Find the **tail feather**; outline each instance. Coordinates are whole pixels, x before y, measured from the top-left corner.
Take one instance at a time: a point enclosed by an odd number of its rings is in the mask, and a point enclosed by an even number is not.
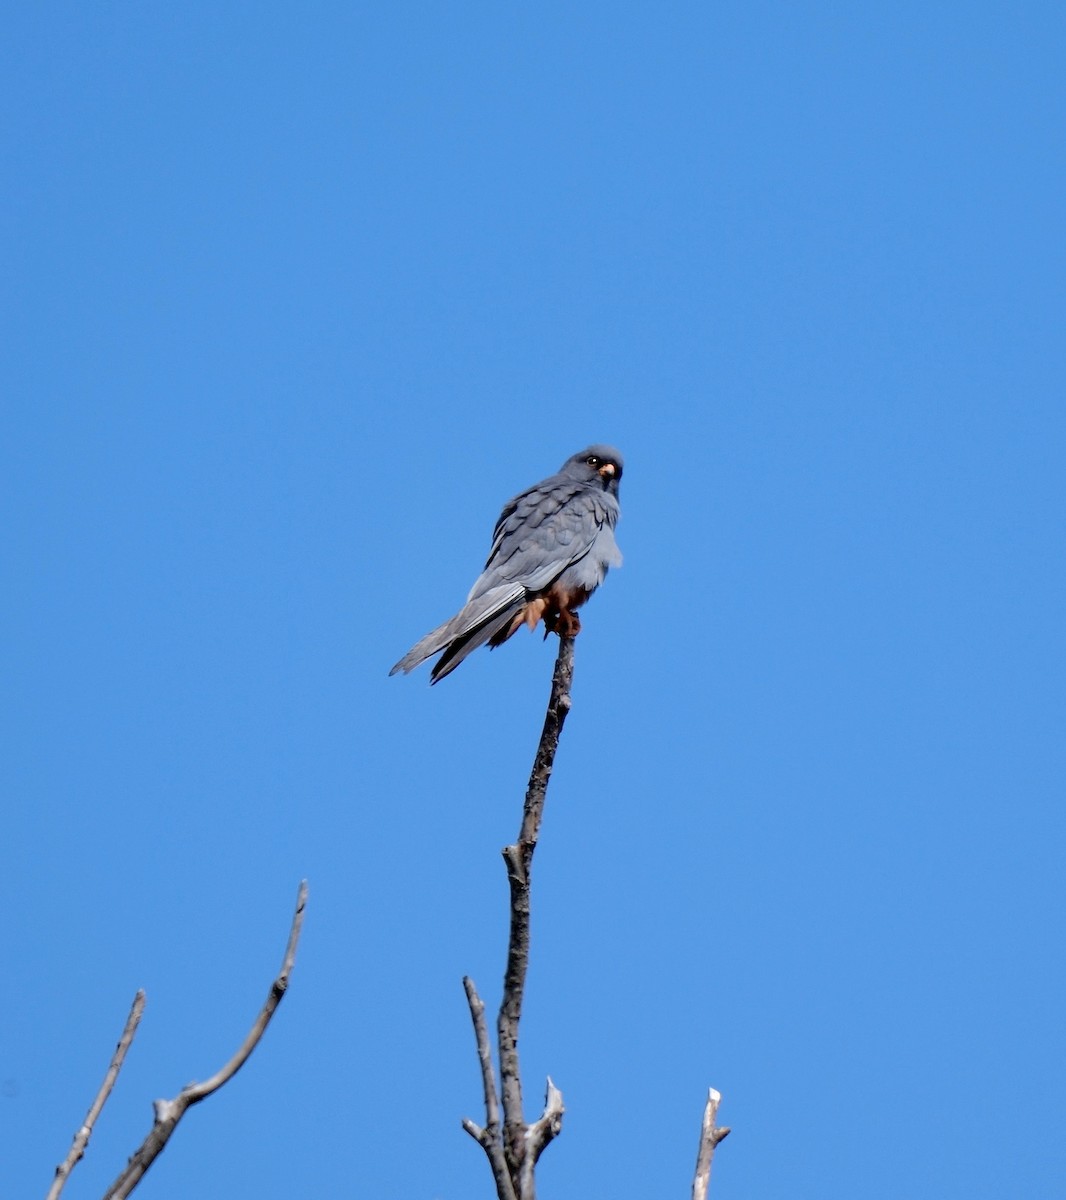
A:
[[[389,676],[395,675],[400,672],[409,673],[424,661],[448,645],[453,638],[452,629],[459,617],[452,617],[422,638],[390,669]]]
[[[492,619],[469,633],[453,641],[431,671],[430,682],[434,684],[454,670],[470,653],[492,639],[511,622],[515,614],[525,601],[518,599]]]
[[[493,589],[478,598],[470,600],[460,612],[424,636],[391,669],[389,674],[408,673],[434,654],[446,649],[454,663],[444,673],[452,669],[472,650],[494,635],[513,615],[525,600],[525,590],[522,586],[511,585]],[[433,681],[440,677],[439,662],[434,670]]]

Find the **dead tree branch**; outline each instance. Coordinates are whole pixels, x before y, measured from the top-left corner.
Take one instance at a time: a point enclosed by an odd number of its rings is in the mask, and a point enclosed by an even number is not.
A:
[[[89,1109],[83,1124],[75,1135],[71,1148],[65,1160],[56,1169],[54,1179],[45,1200],[57,1200],[71,1172],[84,1155],[97,1119],[108,1099],[116,1081],[144,1011],[145,995],[144,990],[137,990],[125,1025],[100,1088]]]
[[[500,1113],[488,1031],[483,1004],[472,979],[465,977],[463,981],[474,1027],[478,1054],[481,1067],[486,1115],[486,1126],[482,1128],[468,1118],[463,1118],[463,1127],[484,1149],[488,1158],[500,1200],[517,1200],[506,1160],[500,1135]]]
[[[202,1101],[229,1081],[243,1065],[258,1044],[287,989],[301,931],[307,898],[307,885],[305,880],[300,886],[286,950],[280,972],[273,982],[265,1002],[242,1045],[228,1062],[214,1075],[203,1083],[190,1083],[172,1100],[157,1100],[154,1104],[154,1121],[152,1129],[106,1194],[103,1200],[123,1200],[131,1194],[151,1164],[166,1145],[184,1114],[192,1106]]]
[[[702,1124],[697,1161],[692,1190],[692,1200],[706,1200],[708,1192],[713,1155],[717,1146],[731,1131],[729,1127],[717,1127],[716,1122],[718,1109],[721,1101],[721,1094],[712,1087],[708,1093]]]
[[[510,888],[510,934],[502,1000],[497,1026],[504,1122],[504,1146],[512,1176],[517,1173],[525,1156],[527,1131],[524,1121],[518,1048],[518,1035],[530,949],[530,899],[532,862],[539,835],[547,790],[563,725],[571,706],[574,651],[574,639],[562,637],[554,671],[552,688],[543,728],[525,798],[522,821],[518,841],[503,850]],[[521,1192],[519,1200],[532,1200]]]
[[[497,1022],[501,1101],[497,1097],[483,1006],[471,981],[464,981],[475,1031],[485,1093],[486,1124],[483,1129],[467,1119],[462,1125],[485,1149],[496,1183],[498,1200],[535,1200],[534,1167],[545,1147],[560,1132],[564,1110],[562,1094],[548,1078],[544,1114],[533,1124],[526,1125],[523,1112],[518,1037],[530,948],[530,893],[532,861],[542,822],[546,794],[564,721],[570,709],[574,661],[574,638],[562,636],[560,643],[544,725],[527,788],[518,840],[503,850],[510,891],[510,932],[502,1000]],[[504,1120],[500,1126],[500,1101]]]

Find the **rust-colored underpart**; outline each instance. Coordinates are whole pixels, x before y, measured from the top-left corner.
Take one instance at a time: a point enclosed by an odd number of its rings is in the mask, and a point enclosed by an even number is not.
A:
[[[580,632],[581,625],[576,610],[587,601],[590,593],[583,588],[563,590],[556,583],[545,593],[535,596],[526,602],[507,625],[490,639],[489,644],[493,648],[503,644],[523,625],[532,630],[543,620],[546,637],[549,632],[557,633],[562,637],[574,637]]]

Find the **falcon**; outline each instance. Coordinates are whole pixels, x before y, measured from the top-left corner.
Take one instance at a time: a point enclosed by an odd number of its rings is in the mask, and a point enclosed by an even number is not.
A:
[[[618,492],[624,460],[617,450],[607,445],[592,445],[569,458],[558,472],[507,501],[497,522],[485,568],[471,589],[466,603],[456,615],[423,637],[390,671],[408,673],[436,653],[443,652],[430,673],[434,684],[455,669],[474,650],[487,643],[492,649],[502,644],[524,625],[533,630],[543,620],[545,631],[573,637],[581,630],[577,611],[604,580],[611,566],[621,566],[622,559],[613,532],[620,514]]]

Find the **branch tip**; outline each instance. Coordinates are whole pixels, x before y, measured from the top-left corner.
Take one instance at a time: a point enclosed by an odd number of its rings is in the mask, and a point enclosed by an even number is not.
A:
[[[153,1127],[105,1195],[104,1200],[125,1200],[137,1186],[152,1163],[166,1145],[188,1108],[215,1092],[233,1077],[256,1048],[286,991],[302,929],[308,894],[307,880],[303,880],[298,889],[296,904],[281,969],[271,984],[266,1000],[241,1046],[228,1062],[213,1076],[203,1083],[190,1083],[172,1100],[156,1100],[153,1105]]]
[[[484,1129],[468,1118],[463,1118],[461,1123],[464,1130],[480,1144],[484,1144]]]
[[[101,1086],[89,1109],[84,1121],[76,1133],[70,1150],[65,1160],[56,1167],[53,1181],[45,1200],[57,1200],[72,1170],[85,1154],[95,1123],[110,1095],[143,1015],[146,997],[144,989],[139,989],[136,993],[127,1019]]]
[[[697,1160],[692,1189],[692,1200],[706,1200],[708,1191],[713,1157],[715,1148],[730,1132],[729,1127],[716,1127],[717,1112],[723,1096],[713,1087],[709,1088],[703,1116]]]

